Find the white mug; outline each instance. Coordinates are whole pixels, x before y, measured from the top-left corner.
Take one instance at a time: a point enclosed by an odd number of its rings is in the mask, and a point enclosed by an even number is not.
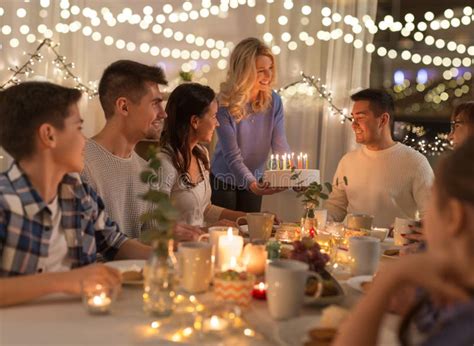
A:
[[[190,293],[198,293],[206,291],[209,287],[212,277],[212,264],[211,260],[212,250],[212,245],[204,242],[183,242],[179,244],[178,253],[180,268],[181,284],[184,290]]]
[[[305,291],[305,287],[308,277],[315,277],[320,283],[316,297],[320,295],[322,290],[322,278],[314,272],[310,272],[308,264],[295,260],[279,259],[269,262],[267,265],[265,275],[267,286],[267,299],[269,310],[271,317],[278,320],[291,318],[298,315],[303,303]]]
[[[382,242],[385,240],[389,232],[389,229],[387,228],[377,228],[375,227],[374,229],[373,227],[369,233],[370,236],[373,237],[377,238]]]
[[[371,229],[373,221],[373,216],[369,215],[361,214],[348,214],[346,220],[346,224],[347,228],[352,229],[358,229],[356,230],[363,229]]]
[[[361,236],[349,237],[349,254],[351,257],[353,262],[352,265],[352,275],[356,276],[361,275],[373,275],[376,271],[379,263],[380,257],[380,239],[373,237]]]
[[[397,217],[395,219],[393,235],[394,233],[394,244],[398,246],[402,246],[410,243],[411,242],[407,239],[403,238],[402,234],[409,234],[413,233],[412,227],[411,229],[410,226],[415,226],[415,227],[420,225],[420,221],[410,220]]]
[[[266,213],[247,213],[246,216],[239,217],[236,221],[238,225],[240,220],[247,220],[248,226],[250,240],[267,240],[271,237],[272,229],[274,221],[274,214]]]

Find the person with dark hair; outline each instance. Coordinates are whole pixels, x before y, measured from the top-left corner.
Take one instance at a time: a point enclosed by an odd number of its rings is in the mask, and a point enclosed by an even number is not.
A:
[[[401,323],[399,334],[401,345],[474,345],[474,251],[474,161],[474,137],[470,136],[455,150],[444,157],[437,167],[436,177],[432,195],[428,203],[424,226],[428,244],[426,252],[403,257],[386,265],[377,275],[369,291],[354,309],[339,331],[334,345],[375,345],[383,317],[389,306],[389,298],[407,286],[418,290],[418,298],[413,304]]]
[[[383,91],[372,89],[366,89],[353,94],[351,98],[354,102],[352,110],[352,128],[355,134],[356,142],[363,146],[346,154],[339,162],[334,178],[334,188],[329,198],[326,202],[329,218],[336,221],[342,221],[348,213],[360,213],[374,216],[374,225],[380,227],[389,227],[394,221],[395,217],[410,219],[415,219],[418,211],[422,216],[424,209],[424,205],[429,193],[433,180],[433,172],[427,160],[422,154],[403,144],[393,141],[391,133],[391,123],[393,123],[393,101],[389,95]],[[347,177],[348,184],[336,184]]]
[[[210,163],[208,151],[202,143],[210,143],[215,129],[219,125],[216,114],[218,106],[214,91],[209,87],[194,83],[187,83],[179,86],[172,92],[167,103],[166,110],[167,115],[161,140],[161,151],[158,156],[161,160],[162,165],[159,170],[160,189],[168,194],[180,213],[180,220],[193,226],[228,225],[236,225],[225,220],[234,221],[245,213],[222,208],[211,204],[211,188],[209,178]]]
[[[461,144],[470,136],[474,135],[474,101],[468,101],[460,104],[455,108],[452,114],[451,119],[451,129],[450,133],[449,138],[452,142],[454,147],[455,147]]]
[[[0,145],[13,157],[14,162],[8,170],[0,175],[0,306],[19,304],[47,294],[59,292],[80,295],[82,279],[90,278],[113,285],[120,285],[121,274],[112,268],[94,264],[98,253],[108,260],[130,258],[148,258],[151,248],[131,240],[119,231],[119,227],[108,217],[102,200],[91,187],[81,181],[79,174],[83,167],[83,154],[85,139],[82,133],[82,121],[77,104],[81,97],[81,91],[45,82],[25,82],[0,92]]]
[[[148,191],[148,185],[140,181],[140,174],[147,166],[147,161],[141,158],[134,150],[137,143],[145,139],[159,139],[166,114],[163,105],[163,97],[159,86],[168,84],[163,71],[160,67],[145,65],[137,62],[126,60],[120,60],[113,63],[105,69],[99,84],[99,95],[101,104],[105,114],[106,123],[103,129],[91,139],[87,140],[85,151],[85,167],[82,173],[83,178],[99,193],[105,202],[107,212],[119,225],[122,231],[131,238],[139,238],[143,231],[147,231],[147,225],[140,221],[140,217],[150,206],[138,197]],[[197,228],[179,224],[175,230],[176,240],[191,240],[202,232]]]

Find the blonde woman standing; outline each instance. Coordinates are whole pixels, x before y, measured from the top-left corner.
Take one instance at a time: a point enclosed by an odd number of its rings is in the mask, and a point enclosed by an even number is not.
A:
[[[271,188],[266,184],[260,183],[270,151],[275,154],[282,154],[290,151],[285,132],[283,109],[281,98],[272,89],[276,74],[275,59],[269,48],[257,38],[247,38],[240,42],[235,48],[231,55],[226,81],[221,85],[217,118],[221,126],[217,128],[218,140],[211,166],[212,188],[212,203],[228,209],[250,212],[260,211],[262,196],[276,193],[283,190]]]

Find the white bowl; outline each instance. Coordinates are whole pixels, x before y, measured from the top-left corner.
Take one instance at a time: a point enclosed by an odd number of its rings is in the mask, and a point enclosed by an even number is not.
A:
[[[389,232],[389,229],[387,228],[372,228],[369,233],[370,236],[373,237],[377,238],[382,242],[385,240]]]

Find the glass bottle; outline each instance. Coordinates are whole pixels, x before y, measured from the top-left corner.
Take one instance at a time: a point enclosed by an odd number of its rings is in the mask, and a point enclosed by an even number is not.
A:
[[[302,235],[304,238],[304,236],[313,238],[315,236],[317,227],[317,219],[315,216],[315,207],[314,203],[307,203],[305,209],[305,214],[303,218],[301,224],[302,228],[304,231]]]
[[[175,289],[174,291],[176,259],[173,253],[173,239],[161,239],[153,240],[152,247],[152,252],[145,265],[144,272],[144,289],[143,300],[145,312],[155,316],[162,317],[171,315],[174,309],[174,305]]]

